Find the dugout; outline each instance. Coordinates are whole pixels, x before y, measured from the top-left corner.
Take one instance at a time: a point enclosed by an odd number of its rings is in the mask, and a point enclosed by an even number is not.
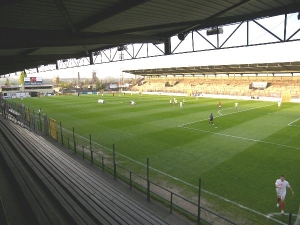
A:
[[[29,95],[32,97],[38,97],[39,95],[39,93],[34,91],[30,92],[29,91]]]

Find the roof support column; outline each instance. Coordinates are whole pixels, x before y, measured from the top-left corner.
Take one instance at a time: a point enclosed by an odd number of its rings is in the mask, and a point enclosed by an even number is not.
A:
[[[90,51],[89,56],[90,65],[93,65],[94,63],[93,56],[93,52],[91,52]]]
[[[170,55],[172,53],[171,50],[171,40],[172,39],[168,38],[164,41],[164,54],[166,55]]]

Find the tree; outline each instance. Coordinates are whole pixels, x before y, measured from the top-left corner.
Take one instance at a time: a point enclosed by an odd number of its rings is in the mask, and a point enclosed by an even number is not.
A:
[[[28,76],[27,75],[25,71],[22,71],[19,78],[19,83],[18,81],[19,85],[24,84],[24,78]]]
[[[96,88],[96,91],[101,91],[99,92],[103,93],[103,89],[104,90],[106,86],[105,82],[104,84],[103,81],[98,79],[97,80],[95,84]]]
[[[8,86],[10,85],[9,79],[7,78],[6,77],[5,85]]]
[[[103,92],[106,87],[106,84],[105,83],[101,83],[100,87],[100,91]]]
[[[53,78],[52,82],[54,82],[52,83],[58,85],[60,81],[59,76],[55,76],[57,77]]]
[[[95,83],[95,88],[97,92],[98,90],[99,92],[101,83],[98,78]]]
[[[85,78],[84,79],[84,84],[86,85],[90,84],[90,83],[89,79]]]
[[[73,77],[71,84],[72,86],[76,86],[77,84],[77,80],[74,78]]]
[[[68,82],[60,81],[58,85],[58,87],[65,88],[70,88],[73,86]]]

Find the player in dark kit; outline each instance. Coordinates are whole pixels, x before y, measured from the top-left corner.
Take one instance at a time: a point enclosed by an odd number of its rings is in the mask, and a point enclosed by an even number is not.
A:
[[[209,124],[210,124],[214,125],[213,120],[213,113],[211,113],[209,117]]]

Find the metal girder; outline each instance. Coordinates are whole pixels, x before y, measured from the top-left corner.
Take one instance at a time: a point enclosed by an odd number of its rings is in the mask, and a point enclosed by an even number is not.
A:
[[[252,0],[241,0],[241,1],[221,11],[211,16],[210,16],[203,20],[202,21],[200,24],[189,27],[182,31],[180,32],[182,33],[191,32],[189,31],[199,30],[201,27],[201,23],[206,23],[206,22],[218,17],[227,12],[229,12],[229,11],[239,7]]]
[[[221,49],[241,47],[287,42],[295,41],[299,41],[299,39],[291,40],[296,34],[300,32],[300,29],[296,29],[296,30],[293,34],[288,36],[286,32],[286,28],[288,24],[287,15],[281,15],[284,16],[284,29],[282,30],[284,38],[280,38],[270,30],[264,26],[259,22],[255,20],[249,20],[241,21],[238,23],[230,25],[232,26],[236,26],[226,39],[221,42],[217,37],[215,41],[210,40],[199,30],[194,31],[190,34],[192,38],[191,45],[191,51],[187,51],[181,52],[177,51],[181,44],[187,40],[181,40],[177,45],[171,37],[168,41],[166,38],[164,42],[158,41],[157,40],[157,44],[142,43],[138,45],[134,44],[126,45],[130,48],[123,50],[124,54],[124,60],[128,60],[138,58],[143,58],[172,54],[178,54],[190,52],[196,52],[207,51],[217,49]],[[89,55],[83,54],[78,54],[78,58],[84,56],[90,64],[98,64],[119,61],[117,54],[118,50],[116,45],[112,44],[110,49],[103,48],[89,49],[88,51]],[[267,42],[257,43],[253,44],[249,43],[249,36],[251,32],[249,28],[249,23],[251,22],[256,25],[277,39],[271,42]],[[229,46],[225,47],[225,43],[227,43],[241,27],[244,24],[246,24],[246,37],[245,44],[241,45]],[[56,59],[42,56],[24,55],[19,57],[26,62],[30,62],[36,60],[43,60],[46,62],[52,62]],[[206,41],[211,48],[201,49],[195,49],[196,36],[200,37],[202,41]],[[73,68],[71,67],[86,65],[80,62],[76,63],[64,65],[63,69],[64,68]],[[9,61],[9,57],[5,56],[0,58],[3,62]],[[61,55],[61,59],[71,57],[75,58],[73,54],[69,56],[67,55]],[[156,53],[152,54],[154,48]],[[59,68],[63,68],[59,64],[58,65]],[[0,42],[0,45],[4,45],[4,44]],[[174,49],[170,48],[174,45]]]
[[[198,74],[196,75],[205,74],[210,75],[225,74],[229,77],[229,74],[241,74],[239,75],[248,74],[255,74],[266,73],[270,74],[291,73],[291,74],[295,73],[299,73],[300,69],[300,62],[287,62],[283,63],[279,63],[253,64],[239,64],[227,65],[205,66],[194,67],[162,68],[158,69],[136,70],[129,70],[123,71],[137,75],[144,76],[157,76],[166,75],[166,74],[175,76],[178,75],[193,75]]]
[[[248,21],[250,20],[240,22],[239,24],[235,24],[236,27],[232,32],[225,40],[223,43],[220,43],[219,36],[219,34],[216,35],[216,42],[213,42],[200,33],[200,31],[193,31],[191,36],[192,38],[192,47],[193,51],[191,52],[197,52],[210,50],[217,49],[231,48],[240,47],[252,46],[259,45],[275,43],[279,43],[293,41],[299,41],[299,39],[292,40],[292,39],[296,34],[300,32],[300,28],[296,30],[293,34],[288,37],[287,36],[286,32],[287,22],[287,16],[285,13],[284,22],[283,35],[284,39],[279,37],[270,30],[255,20]],[[250,33],[249,28],[249,23],[252,22],[272,36],[276,39],[276,41],[264,42],[260,43],[252,44],[249,43],[249,37]],[[236,31],[240,29],[241,25],[244,24],[245,22],[247,26],[246,35],[246,44],[241,45],[237,45],[228,47],[224,47],[225,43],[232,38],[232,37]],[[199,36],[213,48],[202,49],[200,50],[195,50],[194,45],[195,39],[195,35]],[[173,48],[172,54],[179,54],[174,51],[182,44],[183,40],[181,40],[178,44],[174,50]],[[190,51],[188,51],[183,52],[186,53]]]
[[[63,4],[62,0],[53,0],[59,10],[64,18],[70,29],[75,35],[76,33],[77,35],[78,31],[70,16],[65,7],[64,2]]]
[[[161,34],[161,37],[171,37],[180,33],[184,30],[190,27],[196,27],[192,30],[200,30],[208,28],[208,24],[209,22],[209,27],[218,26],[236,23],[249,19],[250,20],[265,17],[271,17],[273,16],[299,12],[300,8],[299,3],[295,3],[281,8],[280,13],[277,9],[273,9],[247,15],[241,15],[229,17],[221,18],[223,17],[214,17],[209,20],[206,19],[180,22],[162,24],[158,25],[146,26],[136,28],[126,29],[115,31],[102,32],[102,35],[106,35],[126,33],[142,32],[146,31],[150,31],[154,29],[161,29],[173,27],[184,27],[178,29],[178,30]]]

